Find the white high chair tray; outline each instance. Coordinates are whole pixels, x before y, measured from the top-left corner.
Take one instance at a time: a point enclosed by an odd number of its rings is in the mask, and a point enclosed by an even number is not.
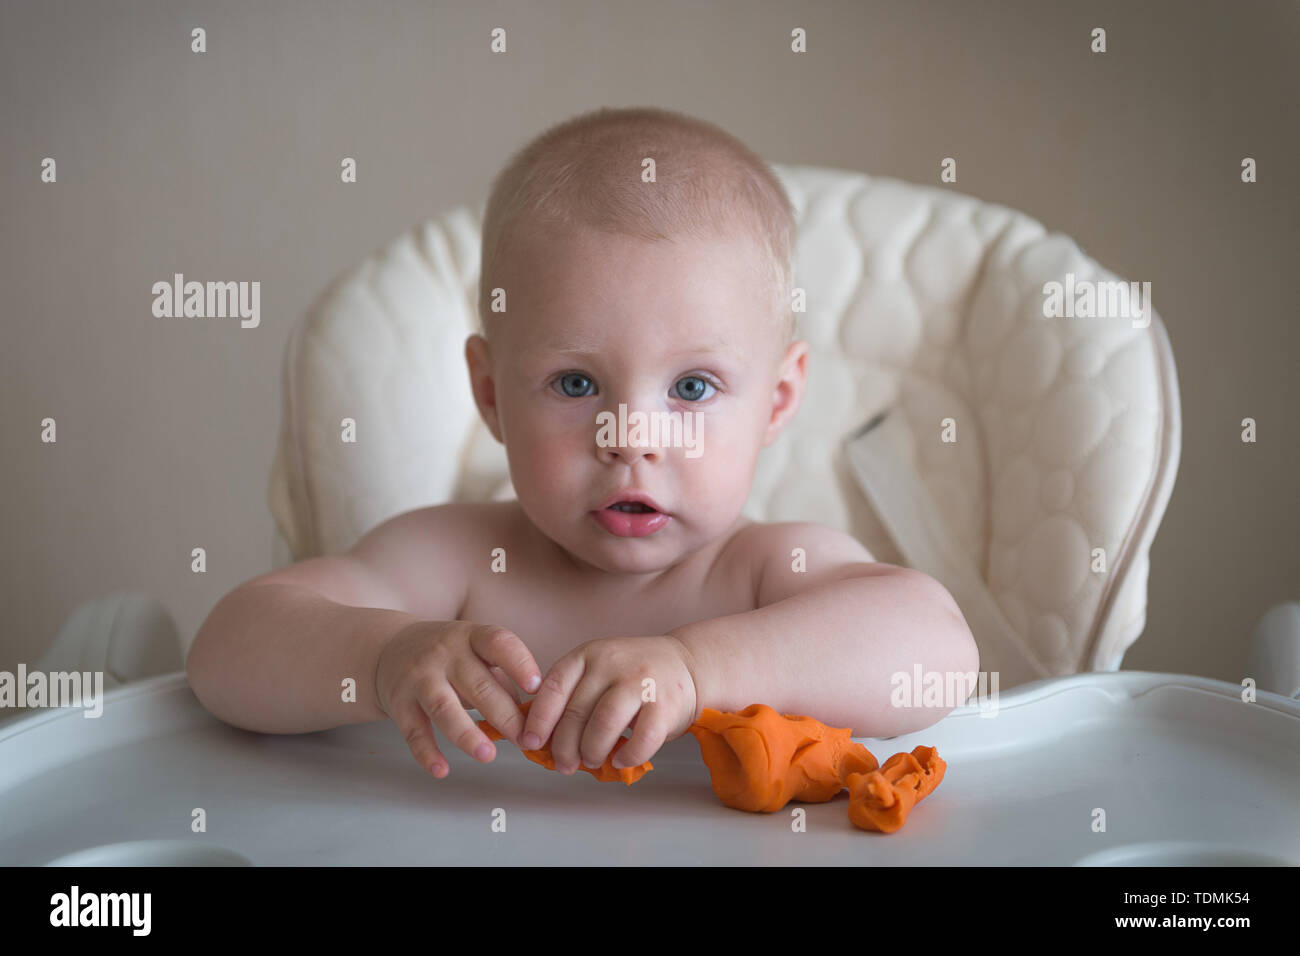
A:
[[[874,865],[1300,865],[1300,702],[1264,692],[1248,704],[1234,685],[1197,677],[1124,671],[1086,674],[1025,685],[1000,695],[997,717],[983,717],[975,704],[958,709],[932,728],[887,740],[860,738],[880,761],[920,744],[934,745],[947,764],[946,778],[893,835],[862,831],[849,823],[847,790],[826,804],[792,804],[774,814],[752,814],[720,805],[692,735],[670,742],[651,759],[655,768],[633,786],[599,782],[584,772],[567,777],[532,764],[508,741],[498,741],[495,761],[484,765],[439,740],[452,772],[440,781],[418,768],[396,728],[385,720],[306,735],[261,735],[226,726],[203,710],[180,672],[108,692],[101,717],[87,720],[80,710],[52,710],[0,724],[0,865],[78,864],[427,865],[431,864],[616,865]],[[792,832],[792,808],[806,810],[806,832]],[[206,812],[206,833],[191,833],[193,809]],[[493,832],[494,808],[505,810],[505,832]],[[1095,807],[1105,811],[1105,831],[1094,832]]]

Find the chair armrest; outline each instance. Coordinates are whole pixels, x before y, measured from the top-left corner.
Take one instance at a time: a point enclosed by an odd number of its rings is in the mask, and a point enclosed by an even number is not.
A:
[[[34,671],[53,672],[103,672],[105,689],[137,680],[184,670],[184,653],[174,621],[163,605],[149,595],[119,593],[85,602],[74,610],[47,651],[29,668]]]
[[[1253,630],[1246,675],[1255,679],[1257,688],[1292,698],[1300,698],[1300,602],[1288,602],[1276,606],[1267,611]]]

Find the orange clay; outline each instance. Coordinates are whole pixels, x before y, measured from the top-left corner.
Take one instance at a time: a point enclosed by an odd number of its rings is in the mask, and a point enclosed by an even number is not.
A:
[[[852,823],[862,829],[892,833],[902,827],[913,807],[936,788],[944,776],[946,764],[933,747],[918,746],[910,753],[899,753],[891,757],[880,770],[864,773],[850,773],[845,779],[850,791],[849,818]]]
[[[591,774],[601,782],[623,782],[629,786],[654,767],[648,761],[640,765],[621,769],[613,767],[612,758],[629,739],[620,736],[602,766],[595,770],[581,764],[580,769]],[[522,750],[523,754],[531,761],[551,770],[556,770],[556,763],[548,745],[536,750]],[[505,738],[485,719],[478,721],[478,725],[492,741],[497,741]],[[521,705],[522,712],[526,716],[534,700],[530,699]]]
[[[737,714],[705,708],[700,719],[687,730],[696,737],[716,795],[728,807],[757,812],[775,812],[791,801],[819,803],[829,801],[847,786],[850,792],[849,820],[860,829],[892,833],[902,828],[912,808],[937,787],[945,775],[946,764],[933,747],[918,746],[910,753],[897,753],[880,766],[866,747],[851,740],[851,729],[830,727],[808,716],[780,715],[767,705],[754,704]],[[629,786],[652,768],[651,762],[618,770],[611,765],[612,757],[629,739],[620,737],[600,769],[579,768],[604,782],[622,781]],[[554,771],[555,763],[549,747],[522,752],[530,760]],[[505,738],[485,719],[477,723],[494,742]],[[520,706],[525,717],[531,705],[531,699]]]
[[[862,745],[851,741],[851,729],[829,727],[807,716],[780,715],[768,705],[754,704],[737,714],[705,708],[699,721],[688,728],[700,746],[702,758],[710,771],[714,792],[725,806],[755,812],[775,812],[792,800],[818,803],[828,801],[844,789],[844,778],[851,773],[866,774],[877,770],[877,759]]]

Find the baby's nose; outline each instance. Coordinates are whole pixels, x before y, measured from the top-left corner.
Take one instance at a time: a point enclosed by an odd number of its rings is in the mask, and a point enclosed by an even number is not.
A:
[[[650,413],[629,409],[628,404],[619,404],[616,409],[603,411],[597,415],[595,441],[598,458],[606,462],[622,461],[630,464],[641,460],[658,461],[662,455],[662,448],[656,434],[654,418]]]
[[[660,450],[652,447],[647,448],[630,447],[626,448],[602,448],[597,450],[610,462],[618,460],[628,464],[633,464],[643,459],[649,462],[658,461],[661,456]]]
[[[631,444],[623,445],[602,445],[598,443],[596,450],[599,458],[603,461],[611,463],[619,461],[629,464],[633,464],[643,459],[649,462],[657,462],[662,456],[662,449],[656,446]]]

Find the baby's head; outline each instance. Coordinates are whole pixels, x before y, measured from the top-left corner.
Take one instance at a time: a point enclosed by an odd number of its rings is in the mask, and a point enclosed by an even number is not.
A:
[[[471,336],[465,347],[476,401],[487,427],[505,444],[514,491],[531,521],[582,565],[624,575],[659,572],[722,536],[740,515],[750,492],[756,460],[798,409],[806,373],[807,344],[795,340],[790,295],[794,220],[789,200],[771,170],[745,146],[716,127],[679,114],[650,109],[606,109],[552,127],[518,153],[497,177],[486,207],[478,308],[484,334]],[[603,508],[627,491],[650,497],[662,514],[636,518]],[[682,426],[648,447],[637,440],[640,424]]]

